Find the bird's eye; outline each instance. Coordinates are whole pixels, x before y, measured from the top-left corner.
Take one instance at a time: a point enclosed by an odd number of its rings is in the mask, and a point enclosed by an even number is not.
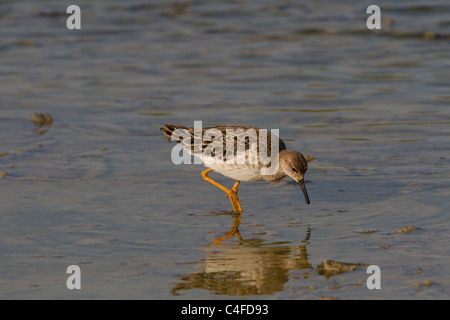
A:
[[[296,168],[292,167],[291,167],[294,172],[297,172]]]

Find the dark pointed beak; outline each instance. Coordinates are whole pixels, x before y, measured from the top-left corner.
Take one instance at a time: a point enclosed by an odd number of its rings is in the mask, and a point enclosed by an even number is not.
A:
[[[308,194],[305,186],[304,179],[300,179],[302,180],[297,181],[300,186],[302,190],[307,204],[310,204],[310,202]]]

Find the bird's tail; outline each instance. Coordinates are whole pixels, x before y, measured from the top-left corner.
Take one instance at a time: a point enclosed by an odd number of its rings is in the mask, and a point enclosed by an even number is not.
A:
[[[160,128],[160,129],[165,135],[169,140],[171,140],[173,132],[178,129],[184,129],[188,131],[189,131],[190,128],[188,127],[178,125],[168,124],[163,124],[163,128]],[[178,139],[180,140],[176,142],[181,142],[182,139]]]

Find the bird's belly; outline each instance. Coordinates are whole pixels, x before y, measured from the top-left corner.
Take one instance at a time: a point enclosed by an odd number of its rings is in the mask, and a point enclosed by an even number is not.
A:
[[[209,169],[210,168],[214,171],[234,180],[250,182],[254,181],[265,180],[263,175],[261,174],[261,170],[258,166],[254,165],[236,165],[218,164],[208,165]]]

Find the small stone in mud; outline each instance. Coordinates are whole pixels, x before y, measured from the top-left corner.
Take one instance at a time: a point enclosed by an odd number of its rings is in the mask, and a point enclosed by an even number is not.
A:
[[[45,125],[50,126],[52,125],[53,119],[51,115],[50,114],[36,113],[31,117],[31,119],[35,125],[41,127]]]
[[[407,227],[400,228],[396,230],[398,234],[399,233],[409,233],[413,231],[419,230],[419,228],[414,226],[405,226]]]

